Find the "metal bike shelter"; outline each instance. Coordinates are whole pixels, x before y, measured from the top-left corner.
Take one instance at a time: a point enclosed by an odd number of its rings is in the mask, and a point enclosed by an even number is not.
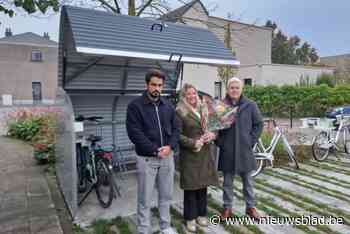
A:
[[[144,75],[149,68],[158,68],[167,74],[164,91],[167,96],[175,93],[178,82],[183,73],[183,63],[190,63],[216,65],[239,65],[232,54],[216,36],[207,30],[183,25],[129,16],[112,14],[107,12],[68,6],[63,6],[61,11],[59,45],[58,86],[63,89],[73,112],[70,118],[73,126],[74,117],[79,115],[92,116],[103,116],[103,140],[102,145],[106,147],[115,144],[125,160],[131,163],[135,158],[134,147],[128,138],[125,127],[126,110],[128,103],[143,92],[145,88]],[[71,142],[64,147],[56,147],[57,162],[56,166],[59,183],[67,205],[74,218],[77,208],[75,141],[74,131],[63,135],[62,142],[67,142],[67,136]],[[95,126],[87,126],[83,129],[88,134],[95,134]],[[200,80],[206,77],[199,77]]]

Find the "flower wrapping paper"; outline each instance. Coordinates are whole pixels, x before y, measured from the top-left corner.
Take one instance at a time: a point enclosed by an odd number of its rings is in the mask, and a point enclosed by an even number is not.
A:
[[[235,120],[235,115],[237,112],[238,107],[233,107],[224,103],[223,101],[210,99],[211,98],[204,97],[204,101],[206,102],[208,110],[208,118],[206,126],[206,130],[211,132],[229,128],[234,122]]]

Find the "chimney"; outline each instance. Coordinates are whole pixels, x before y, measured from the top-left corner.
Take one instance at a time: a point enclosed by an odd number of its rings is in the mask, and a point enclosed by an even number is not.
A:
[[[43,37],[48,40],[50,40],[50,37],[48,32],[44,32],[44,33]]]
[[[5,35],[5,37],[11,37],[12,35],[12,33],[11,28],[6,28]]]

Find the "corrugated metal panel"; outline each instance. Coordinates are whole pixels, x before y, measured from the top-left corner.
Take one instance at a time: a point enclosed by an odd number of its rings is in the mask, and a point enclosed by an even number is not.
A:
[[[122,69],[117,67],[107,66],[94,66],[77,77],[67,83],[66,88],[77,89],[121,89],[122,83],[122,78],[121,80],[122,73]],[[72,77],[76,71],[80,71],[78,70],[85,67],[83,66],[69,66],[67,69],[66,77]]]
[[[127,148],[133,146],[132,142],[129,140],[126,129],[125,121],[126,119],[127,107],[130,102],[136,98],[135,96],[123,96],[119,97],[118,102],[116,107],[115,120],[116,121],[120,123],[116,125],[116,145],[119,147],[123,148]],[[135,160],[136,154],[134,150],[123,151],[123,155],[128,161],[132,161]]]
[[[101,116],[105,119],[101,120],[104,122],[110,122],[107,124],[103,124],[96,126],[95,124],[87,123],[84,124],[84,134],[87,135],[92,134],[96,135],[96,130],[100,131],[100,125],[102,128],[102,134],[103,140],[100,144],[104,147],[109,147],[113,144],[112,131],[112,123],[111,125],[112,117],[112,112],[113,96],[72,96],[71,98],[73,106],[75,117],[82,115],[86,117],[91,116]]]
[[[164,55],[168,56],[172,53],[182,54],[185,57],[191,57],[207,59],[215,59],[231,61],[236,61],[232,54],[214,34],[205,29],[197,28],[184,25],[169,23],[164,27],[162,32],[155,30],[151,30],[152,25],[160,22],[158,21],[123,15],[117,15],[106,12],[68,6],[64,6],[62,10],[63,14],[67,14],[69,18],[69,22],[72,29],[76,48],[81,47],[112,50]]]
[[[102,133],[103,141],[101,142],[101,146],[109,148],[113,143],[118,148],[122,149],[123,159],[129,161],[135,161],[136,154],[133,148],[133,145],[129,138],[127,134],[125,123],[126,119],[127,105],[138,96],[119,96],[116,105],[115,112],[115,116],[113,124],[115,124],[115,140],[113,140],[112,113],[112,109],[113,103],[115,96],[72,96],[71,98],[74,110],[75,116],[83,115],[87,117],[90,116],[100,116],[104,117],[103,122],[108,122],[102,125]],[[93,124],[84,124],[84,135],[92,134],[96,135],[96,130],[98,136],[100,133],[100,127]],[[116,155],[117,158],[121,155]]]
[[[123,96],[119,97],[116,107],[115,118],[114,122],[115,126],[115,142],[113,142],[112,111],[112,107],[114,99],[114,96],[73,96],[71,97],[74,110],[75,116],[81,115],[88,116],[100,116],[104,117],[103,122],[108,122],[102,125],[102,133],[103,141],[101,142],[101,146],[109,148],[114,143],[118,149],[119,146],[122,150],[123,157],[128,161],[134,161],[136,155],[133,149],[129,150],[125,150],[133,147],[133,145],[129,139],[127,133],[125,123],[127,106],[136,96]],[[84,135],[92,134],[96,135],[96,130],[100,131],[99,127],[93,124],[84,124]]]
[[[129,65],[131,66],[135,66],[154,68],[158,68],[166,72],[170,77],[169,79],[168,76],[165,82],[164,89],[176,89],[176,83],[177,77],[175,77],[176,62],[163,62],[155,63],[154,61],[140,60],[132,60]],[[145,74],[148,70],[146,68],[142,70],[132,70],[128,72],[127,89],[144,89],[145,87]]]
[[[145,87],[145,75],[148,69],[153,68],[157,68],[162,70],[168,74],[165,84],[165,89],[175,89],[177,78],[175,72],[176,66],[176,62],[157,62],[153,61],[129,59],[128,61],[124,60],[115,60],[108,57],[104,58],[84,72],[75,77],[74,76],[76,73],[83,69],[92,61],[97,58],[91,57],[81,56],[77,53],[69,53],[68,56],[69,59],[66,70],[66,89],[98,89],[119,90],[124,89],[123,84],[124,70],[128,70],[126,90],[134,90],[141,89],[142,91]],[[123,68],[124,65],[127,64],[128,68]],[[112,64],[113,61],[117,64]]]

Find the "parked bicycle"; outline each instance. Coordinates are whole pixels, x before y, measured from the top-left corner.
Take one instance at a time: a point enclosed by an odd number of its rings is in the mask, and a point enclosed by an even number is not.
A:
[[[288,165],[298,170],[299,166],[295,154],[288,141],[284,133],[280,127],[276,123],[274,119],[266,119],[263,123],[273,124],[273,135],[271,141],[268,146],[265,146],[261,138],[260,137],[258,141],[255,145],[253,149],[254,154],[257,164],[257,169],[251,173],[253,177],[254,177],[261,173],[265,166],[269,166],[273,167],[274,156],[274,152],[278,143],[282,140],[283,148],[287,152],[288,156]]]
[[[345,115],[341,114],[336,117],[336,119],[332,121],[332,127],[327,128],[323,130],[313,139],[312,150],[313,155],[314,159],[318,161],[322,161],[326,160],[330,152],[336,152],[336,151],[345,153],[350,155],[350,115]],[[343,146],[340,145],[340,142],[342,142]],[[345,150],[340,150],[343,148]]]
[[[96,192],[97,198],[100,204],[104,208],[108,208],[112,203],[113,198],[116,198],[116,192],[120,196],[119,189],[113,175],[113,163],[112,161],[114,148],[114,144],[111,150],[105,150],[97,143],[101,141],[103,136],[98,136],[98,129],[96,127],[96,135],[83,136],[77,136],[76,146],[77,164],[77,180],[78,192],[84,194],[78,202],[79,207],[83,202],[94,189]],[[94,123],[98,126],[99,122],[103,117],[94,116],[88,117],[80,116],[76,118],[77,123],[86,121]],[[100,129],[100,134],[102,135],[102,126]]]

